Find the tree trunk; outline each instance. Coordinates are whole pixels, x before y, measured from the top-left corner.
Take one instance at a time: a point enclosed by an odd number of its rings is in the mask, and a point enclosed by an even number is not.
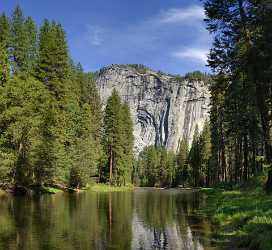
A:
[[[271,168],[268,172],[268,178],[266,183],[266,187],[265,187],[267,192],[272,192],[272,170]]]
[[[109,169],[109,180],[111,184],[112,180],[112,172],[113,165],[113,161],[112,157],[113,159],[112,154],[112,146],[110,146],[110,154]]]
[[[244,180],[246,181],[248,178],[248,141],[247,134],[245,131],[244,138]]]
[[[261,120],[263,131],[264,141],[265,157],[267,164],[269,164],[271,168],[272,162],[272,148],[271,127],[271,111],[265,101],[267,97],[266,98],[265,92],[269,92],[269,90],[265,90],[262,84],[258,84],[257,87],[256,91],[257,95],[257,102],[258,106],[261,116]],[[266,184],[266,190],[268,191],[272,191],[272,169],[271,169],[270,169],[268,173],[268,178]]]

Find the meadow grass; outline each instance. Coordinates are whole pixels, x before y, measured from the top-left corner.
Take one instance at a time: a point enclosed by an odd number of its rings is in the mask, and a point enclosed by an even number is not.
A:
[[[89,190],[95,192],[119,192],[130,191],[134,189],[133,185],[120,186],[116,186],[107,184],[103,184],[99,183],[100,184],[93,184],[89,186]]]
[[[235,239],[239,247],[247,247],[251,249],[267,250],[272,249],[272,194],[267,194],[264,192],[262,187],[263,177],[259,177],[259,180],[254,180],[236,190],[229,191],[225,191],[221,189],[205,189],[201,191],[206,193],[208,205],[205,211],[211,217],[213,222],[218,225],[219,231],[218,229],[218,237]]]
[[[4,190],[0,189],[0,197],[3,196],[5,196],[7,194]]]
[[[63,192],[63,190],[58,188],[47,186],[43,186],[38,189],[41,193],[50,194],[55,194]]]

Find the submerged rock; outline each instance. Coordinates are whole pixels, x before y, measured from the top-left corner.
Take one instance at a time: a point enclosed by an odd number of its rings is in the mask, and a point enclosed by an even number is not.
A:
[[[176,152],[178,149],[180,141],[185,137],[191,145],[196,124],[201,132],[205,121],[209,115],[209,109],[210,95],[208,89],[207,83],[201,80],[192,80],[158,72],[142,67],[138,67],[130,65],[111,65],[100,70],[97,74],[96,82],[101,98],[103,106],[105,106],[107,99],[111,94],[114,88],[118,91],[123,101],[127,102],[130,108],[134,124],[134,129],[135,143],[134,150],[136,155],[146,146],[154,144],[167,146],[167,148]]]

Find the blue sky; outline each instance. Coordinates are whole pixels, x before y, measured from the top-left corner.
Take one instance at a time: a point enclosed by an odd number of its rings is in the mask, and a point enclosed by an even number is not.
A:
[[[211,38],[205,27],[203,20],[204,16],[204,12],[200,0],[79,0],[46,0],[42,1],[32,0],[1,0],[0,6],[0,10],[10,14],[18,3],[26,16],[32,16],[36,23],[40,24],[43,19],[55,20],[61,23],[66,31],[70,54],[75,62],[80,61],[86,71],[94,71],[104,66],[111,64],[121,64],[132,63],[143,64],[157,70],[161,70],[168,73],[181,74],[194,70],[209,71],[206,65],[206,56],[211,45]]]

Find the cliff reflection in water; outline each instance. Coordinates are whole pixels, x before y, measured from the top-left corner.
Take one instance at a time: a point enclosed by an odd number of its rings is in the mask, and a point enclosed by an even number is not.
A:
[[[138,249],[171,249],[192,250],[212,249],[210,237],[211,227],[209,221],[204,217],[198,214],[199,208],[204,206],[204,199],[197,193],[171,190],[138,189],[134,192],[106,193],[97,193],[89,192],[78,194],[60,194],[53,196],[42,196],[34,198],[20,197],[9,197],[0,199],[0,249],[11,250],[47,250],[64,249],[68,250],[111,249],[121,250]]]
[[[140,191],[135,194],[136,200],[142,201],[135,205],[135,211],[133,219],[133,232],[132,249],[178,249],[187,250],[191,249],[198,250],[207,249],[203,246],[209,247],[211,246],[209,236],[210,238],[211,228],[209,222],[201,216],[196,214],[197,210],[204,205],[203,200],[198,193],[194,193],[188,192],[180,193],[180,191],[170,190],[165,190],[163,191]]]

